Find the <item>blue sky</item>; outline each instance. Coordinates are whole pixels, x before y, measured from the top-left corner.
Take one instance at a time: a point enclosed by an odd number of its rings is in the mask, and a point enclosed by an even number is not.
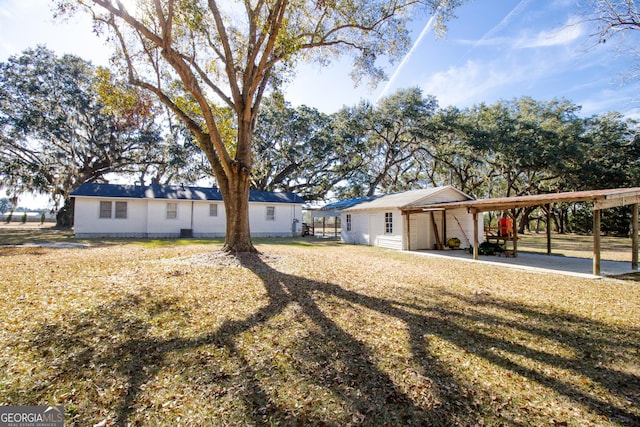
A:
[[[629,46],[640,45],[640,31],[629,33],[624,47],[615,38],[604,45],[597,45],[591,36],[595,28],[580,20],[577,0],[474,0],[457,9],[457,18],[450,22],[445,38],[436,39],[432,31],[424,31],[429,17],[425,16],[414,22],[414,47],[403,63],[387,66],[387,73],[391,79],[372,90],[365,84],[355,89],[349,75],[349,60],[345,58],[323,68],[312,63],[298,68],[297,78],[286,87],[287,99],[295,105],[307,104],[330,114],[345,105],[353,105],[362,99],[376,100],[401,88],[419,86],[425,94],[435,95],[442,107],[453,105],[463,108],[482,102],[490,103],[527,95],[540,101],[560,96],[582,106],[582,115],[587,116],[613,110],[640,119],[640,78],[625,82],[624,73],[640,63],[640,58],[629,52]],[[44,44],[60,53],[74,53],[97,64],[106,65],[109,51],[102,41],[92,34],[89,20],[79,16],[66,23],[52,21],[48,0],[0,0],[0,61],[37,44]]]
[[[614,38],[604,45],[598,45],[592,35],[596,29],[580,17],[576,0],[503,0],[497,1],[475,0],[458,9],[457,18],[449,23],[447,35],[437,40],[431,31],[415,44],[412,52],[400,69],[390,67],[387,72],[392,79],[373,91],[362,88],[354,90],[348,78],[348,65],[345,61],[332,69],[324,69],[308,66],[292,87],[290,99],[295,103],[315,102],[317,107],[330,112],[345,104],[350,105],[363,97],[373,101],[400,88],[418,86],[427,94],[435,95],[442,106],[454,105],[463,108],[482,102],[492,103],[498,100],[526,96],[539,100],[566,98],[583,107],[582,114],[586,116],[612,110],[619,111],[630,117],[640,118],[640,79],[625,81],[624,74],[636,64],[640,64],[640,56],[633,56],[628,47],[640,44],[640,31],[628,33],[624,45]],[[427,21],[426,17],[415,25],[413,40],[417,40]]]

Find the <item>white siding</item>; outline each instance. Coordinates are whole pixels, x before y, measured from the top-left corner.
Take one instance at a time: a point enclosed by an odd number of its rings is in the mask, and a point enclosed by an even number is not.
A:
[[[456,237],[460,240],[462,248],[467,248],[473,246],[473,232],[474,234],[473,218],[472,214],[467,213],[466,209],[461,208],[447,211],[447,239]],[[484,236],[483,215],[478,215],[478,226],[479,242],[484,241]]]
[[[386,209],[377,215],[376,227],[371,231],[374,236],[373,245],[391,249],[396,249],[401,250],[403,241],[403,217],[401,211],[397,209]],[[392,233],[386,233],[385,213],[392,213]]]
[[[355,213],[351,213],[352,217],[352,230],[349,232],[342,228],[342,239],[345,243],[369,245],[369,230],[368,220],[369,216],[365,213],[353,212]],[[346,224],[346,213],[341,213],[341,223]]]
[[[355,207],[341,213],[342,224],[346,224],[346,215],[350,213],[352,220],[352,230],[348,232],[343,227],[341,237],[344,243],[372,245],[395,249],[408,249],[413,250],[434,249],[436,245],[436,238],[432,216],[435,222],[439,239],[445,246],[447,239],[454,237],[460,238],[462,248],[469,247],[473,242],[473,217],[464,208],[446,211],[446,234],[443,228],[443,211],[413,213],[408,216],[402,214],[400,208],[379,207],[369,208],[372,204],[366,204],[367,209]],[[432,204],[467,200],[467,197],[451,187],[447,187],[413,203],[417,206]],[[393,233],[385,234],[385,212],[393,212]],[[481,214],[478,219],[479,227],[479,240],[483,241],[483,219]],[[383,204],[380,199],[377,204]]]
[[[445,187],[440,191],[428,197],[428,203],[430,204],[443,203],[457,201],[463,201],[468,200],[465,196],[453,188],[451,187]]]
[[[147,237],[152,238],[171,238],[180,237],[180,229],[191,229],[191,209],[192,205],[191,201],[175,200],[155,199],[153,200],[148,200],[147,233]],[[177,203],[177,218],[167,219],[167,203]]]
[[[351,212],[352,224],[352,230],[348,233],[344,227],[341,236],[342,240],[346,243],[370,245],[394,249],[402,249],[403,241],[403,217],[400,210],[394,209],[389,209],[382,211]],[[391,235],[385,232],[385,212],[391,212],[393,216],[393,229]],[[346,213],[341,213],[341,224],[346,224]]]
[[[147,201],[130,199],[125,200],[118,198],[76,198],[74,210],[74,228],[76,237],[124,237],[128,236],[143,237],[146,235],[147,220]],[[111,218],[99,218],[100,201],[108,201],[112,202],[112,214]],[[114,218],[115,206],[116,201],[120,202],[127,201],[127,219]]]
[[[282,237],[286,236],[299,235],[301,231],[302,212],[301,205],[278,203],[251,203],[249,210],[249,218],[252,237]],[[274,220],[267,219],[267,206],[275,207],[275,211]]]
[[[182,229],[191,229],[194,237],[224,237],[226,230],[226,217],[223,201],[195,201],[187,200],[104,198],[94,197],[75,197],[74,229],[76,237],[126,237],[149,238],[175,238],[180,236]],[[301,231],[302,209],[301,204],[281,203],[250,203],[249,216],[252,237],[283,237],[299,235]],[[100,201],[120,202],[127,202],[127,219],[106,218],[99,218]],[[176,218],[167,219],[167,203],[177,203],[177,213]],[[275,220],[269,222],[266,218],[266,206],[275,206]],[[209,216],[209,210],[212,203],[218,204],[217,216]]]
[[[409,227],[410,235],[408,242],[405,242],[404,247],[406,247],[410,244],[409,250],[415,250],[432,249],[435,242],[432,231],[432,227],[430,213],[422,213],[418,214],[413,214],[409,215],[410,225]]]
[[[443,233],[442,224],[442,218],[443,212],[433,212],[439,238],[442,244],[446,246],[448,239],[456,237],[460,240],[461,248],[467,248],[473,245],[473,234],[474,230],[472,214],[467,213],[465,208],[446,210],[446,233]],[[433,224],[430,213],[411,214],[411,233],[410,240],[411,250],[428,250],[436,248],[436,237],[433,228]],[[479,242],[484,241],[483,217],[479,214],[478,222]]]
[[[224,237],[226,230],[226,215],[223,202],[208,201],[206,202],[194,202],[194,216],[193,233],[194,237],[207,238],[213,238]],[[210,216],[210,204],[217,204],[217,216]]]

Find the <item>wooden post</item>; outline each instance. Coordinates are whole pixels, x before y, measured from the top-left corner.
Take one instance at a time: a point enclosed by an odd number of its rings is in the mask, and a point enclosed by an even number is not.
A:
[[[326,218],[324,215],[323,218],[322,224],[323,228],[322,237],[325,237],[326,222]]]
[[[337,229],[338,231],[338,218],[340,217],[334,217],[334,238],[337,238],[338,236]]]
[[[473,242],[473,259],[476,260],[478,259],[479,249],[478,234],[479,230],[478,223],[478,217],[477,212],[474,211],[473,214],[474,231]]]
[[[430,217],[431,215],[431,220],[435,239],[436,241],[436,248],[439,250],[444,250],[443,245],[440,239],[438,230],[434,215],[436,214],[432,211]]]
[[[406,215],[407,227],[407,250],[411,251],[411,239],[410,216],[410,212],[407,211]]]
[[[513,243],[513,257],[517,257],[518,255],[517,249],[518,233],[518,228],[517,217],[518,216],[514,215],[512,216],[513,222],[513,234],[512,236],[513,240],[512,245]],[[506,247],[506,242],[505,245]]]
[[[638,214],[638,203],[632,205],[632,220],[631,227],[632,249],[632,270],[638,270],[638,220],[639,222]]]
[[[593,212],[593,274],[600,276],[601,264],[600,256],[601,254],[601,235],[600,237],[601,229],[601,209],[594,209]]]
[[[547,255],[551,255],[551,204],[549,204],[545,207],[547,208],[546,221],[546,231],[547,251]]]
[[[446,227],[446,210],[443,210],[442,213],[442,227],[443,239],[443,243],[446,248],[447,245],[447,240],[448,242]]]

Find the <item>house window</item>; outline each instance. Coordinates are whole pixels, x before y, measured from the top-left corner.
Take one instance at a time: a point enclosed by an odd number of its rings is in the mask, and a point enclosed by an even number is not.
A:
[[[351,231],[352,223],[352,221],[351,214],[347,214],[346,217],[346,231]]]
[[[209,216],[212,217],[217,217],[218,215],[218,205],[216,204],[210,204],[209,207]]]
[[[126,219],[127,217],[127,202],[115,202],[115,218],[118,219]]]
[[[177,203],[170,202],[172,203],[167,203],[166,212],[166,218],[169,219],[176,219],[177,217]]]
[[[393,232],[393,216],[392,212],[386,212],[385,215],[385,234],[392,234]]]
[[[266,219],[270,221],[274,221],[275,219],[275,207],[273,206],[267,206],[266,209]]]
[[[99,218],[111,218],[112,214],[112,202],[108,201],[100,201],[100,205]]]

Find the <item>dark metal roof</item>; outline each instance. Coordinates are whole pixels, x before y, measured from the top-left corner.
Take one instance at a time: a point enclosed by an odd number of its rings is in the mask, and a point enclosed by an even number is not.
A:
[[[325,205],[318,210],[322,211],[343,210],[361,203],[373,200],[380,196],[364,196],[366,197],[355,198],[342,201],[335,202]]]
[[[142,186],[96,183],[86,183],[75,189],[71,194],[72,197],[95,197],[141,199],[169,199],[203,201],[222,201],[222,196],[218,188],[202,187],[157,185]],[[276,203],[286,203],[303,204],[304,200],[293,193],[286,192],[281,193],[250,190],[249,200],[253,202]]]

